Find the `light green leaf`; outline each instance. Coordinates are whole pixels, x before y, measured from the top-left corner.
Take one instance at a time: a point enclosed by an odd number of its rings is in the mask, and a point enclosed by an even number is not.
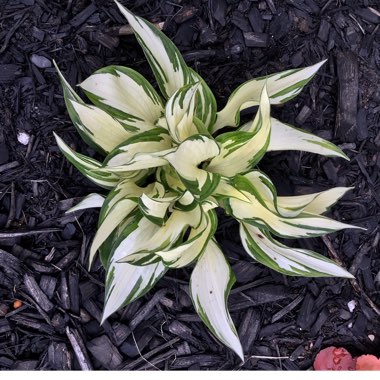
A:
[[[96,193],[92,193],[88,195],[83,199],[76,205],[66,211],[66,214],[75,212],[81,210],[92,208],[101,208],[105,200],[104,196],[101,195]]]
[[[64,142],[58,135],[54,133],[55,139],[56,137],[57,144],[61,151],[70,163],[71,163],[84,175],[93,182],[98,185],[104,188],[111,189],[119,182],[119,177],[112,173],[105,171],[100,171],[102,164],[96,160],[75,152],[68,146]]]
[[[108,66],[97,71],[79,85],[93,103],[121,122],[125,128],[133,132],[141,132],[154,128],[154,124],[161,116],[164,110],[161,98],[147,80],[139,73],[129,68],[120,66]]]
[[[268,151],[290,150],[303,151],[330,157],[338,157],[350,160],[341,149],[334,144],[304,130],[296,128],[290,125],[284,123],[272,117],[272,126],[270,140],[268,148]]]
[[[176,151],[167,155],[165,158],[173,167],[177,172],[181,180],[186,186],[189,191],[198,199],[204,199],[214,191],[218,184],[220,179],[220,174],[209,172],[199,167],[203,162],[212,158],[219,154],[219,145],[212,139],[203,135],[196,135],[190,137],[179,145]]]
[[[196,93],[199,87],[199,83],[191,85],[186,85],[175,92],[169,99],[166,105],[165,114],[169,132],[172,138],[175,142],[180,143],[189,137],[199,133],[197,128],[193,121],[196,102]]]
[[[291,248],[284,245],[275,240],[266,232],[243,222],[240,227],[240,233],[244,248],[254,259],[270,268],[287,275],[311,277],[328,277],[333,276],[349,278],[355,277],[331,260],[319,254],[309,250],[296,248]]]
[[[256,165],[266,152],[269,142],[271,128],[270,105],[265,85],[261,93],[260,105],[257,114],[248,131],[240,131],[224,133],[217,137],[216,139],[221,147],[221,151],[219,155],[212,159],[207,168],[208,171],[219,173],[231,178],[237,174],[246,172],[250,170]]]
[[[220,248],[214,240],[210,240],[204,252],[197,262],[191,276],[190,285],[190,291],[194,306],[197,312],[200,317],[217,339],[230,348],[239,356],[242,361],[244,360],[242,348],[234,325],[227,308],[227,299],[235,279],[234,275]]]
[[[168,98],[174,94],[179,89],[185,85],[190,83],[190,75],[186,64],[177,48],[167,36],[166,36],[153,25],[147,21],[139,17],[134,15],[117,1],[115,1],[120,11],[126,18],[133,29],[139,43],[143,49],[145,55],[156,78],[157,82],[164,97]]]
[[[226,105],[222,110],[218,112],[216,122],[213,127],[213,133],[226,126],[233,127],[239,125],[240,116],[239,112],[251,106],[255,106],[259,104],[260,94],[265,83],[271,104],[281,104],[291,99],[300,93],[303,88],[313,77],[318,70],[326,61],[322,61],[314,65],[305,68],[288,70],[280,73],[253,79],[240,85],[230,96]]]

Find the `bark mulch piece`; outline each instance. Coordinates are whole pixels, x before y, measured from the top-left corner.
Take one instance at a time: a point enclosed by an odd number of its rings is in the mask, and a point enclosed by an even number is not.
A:
[[[297,152],[270,153],[259,165],[274,181],[280,195],[303,194],[325,190],[334,186],[354,187],[329,213],[335,218],[367,229],[332,234],[323,239],[312,238],[289,242],[295,246],[321,252],[340,262],[356,276],[355,280],[286,277],[268,269],[250,259],[243,251],[236,222],[221,214],[217,237],[236,274],[237,281],[229,299],[229,306],[246,354],[244,364],[212,336],[195,313],[189,295],[188,282],[192,268],[168,272],[150,293],[116,313],[100,326],[104,295],[104,272],[98,260],[88,272],[88,248],[96,230],[98,211],[91,211],[65,215],[65,211],[85,195],[100,190],[74,169],[61,155],[52,134],[56,132],[79,152],[96,158],[96,153],[82,142],[68,118],[59,81],[52,63],[56,61],[70,84],[75,85],[99,68],[113,64],[129,66],[137,70],[153,82],[153,76],[135,39],[111,0],[57,2],[16,0],[0,0],[0,255],[0,369],[11,370],[174,370],[178,369],[195,370],[309,370],[318,350],[330,345],[346,347],[353,355],[378,354],[380,345],[380,265],[379,246],[380,200],[379,196],[380,150],[380,8],[377,0],[364,0],[340,2],[324,0],[278,1],[219,0],[215,1],[122,1],[126,6],[154,23],[176,42],[188,63],[202,75],[216,95],[219,107],[223,106],[234,89],[248,79],[291,68],[309,65],[329,59],[317,75],[299,96],[282,107],[272,107],[273,115],[284,121],[312,132],[339,145],[349,157],[350,161]],[[242,120],[250,120],[253,109],[242,112]]]

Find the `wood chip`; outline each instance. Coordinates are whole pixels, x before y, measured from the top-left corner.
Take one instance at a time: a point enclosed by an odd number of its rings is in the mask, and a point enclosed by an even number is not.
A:
[[[48,349],[48,360],[50,365],[52,369],[59,370],[72,370],[72,356],[65,343],[51,342]]]
[[[87,351],[83,343],[83,341],[79,334],[77,330],[72,328],[66,327],[66,334],[70,342],[75,354],[81,369],[85,371],[88,371],[93,369],[92,365],[89,359]]]
[[[269,43],[269,35],[266,33],[248,32],[244,32],[244,37],[245,43],[247,47],[256,47],[260,48],[267,47]]]
[[[348,142],[353,142],[356,140],[357,132],[356,128],[357,122],[357,112],[358,90],[359,83],[358,70],[358,61],[356,56],[352,53],[348,51],[337,53],[337,70],[339,85],[338,107],[336,119],[336,132],[341,141]]]
[[[130,323],[129,326],[130,327],[132,331],[143,321],[155,306],[161,299],[161,298],[165,296],[167,292],[167,289],[162,289],[155,293],[155,294],[137,313],[133,318]]]
[[[96,338],[92,340],[87,343],[87,348],[96,359],[106,368],[110,370],[115,370],[122,362],[122,357],[115,346],[111,342],[109,338],[105,335]]]
[[[52,303],[41,289],[32,275],[26,274],[24,276],[24,283],[28,293],[37,303],[42,309],[48,313],[52,311],[54,309],[54,305]]]

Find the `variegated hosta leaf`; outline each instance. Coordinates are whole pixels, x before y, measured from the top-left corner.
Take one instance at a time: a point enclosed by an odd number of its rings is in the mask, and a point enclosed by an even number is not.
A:
[[[244,360],[242,348],[234,325],[227,308],[227,300],[231,287],[235,281],[235,277],[221,250],[212,238],[208,244],[204,252],[197,262],[190,279],[190,291],[194,306],[197,312],[200,317],[217,339],[227,346],[234,350],[239,357]]]
[[[171,139],[166,130],[161,128],[154,128],[152,130],[140,133],[131,137],[109,154],[104,161],[104,170],[114,172],[114,173],[125,172],[132,170],[140,170],[159,166],[166,165],[167,161],[163,157],[171,151]]]
[[[99,226],[91,246],[90,252],[89,263],[90,268],[97,251],[99,248],[119,225],[121,223],[129,216],[136,207],[137,203],[136,199],[132,198],[124,198],[118,201],[112,206],[104,220],[102,224]]]
[[[164,250],[151,252],[153,253],[161,258],[165,266],[172,268],[178,268],[186,266],[190,264],[198,258],[202,254],[210,239],[214,236],[217,226],[217,217],[214,211],[212,210],[203,213],[201,223],[196,227],[191,229],[187,240],[178,245],[173,248],[171,247]]]
[[[191,77],[194,83],[200,82],[200,86],[197,93],[196,117],[202,122],[205,127],[207,131],[211,132],[214,123],[216,118],[216,114],[217,108],[216,101],[214,95],[206,83],[197,72],[189,68]]]
[[[272,124],[270,140],[267,151],[291,150],[304,151],[330,157],[338,157],[350,160],[341,149],[334,144],[304,130],[296,128],[290,125],[284,123],[272,117]]]
[[[141,187],[137,185],[132,181],[127,179],[119,182],[111,192],[108,195],[105,200],[99,215],[99,221],[98,225],[102,224],[112,208],[116,203],[124,198],[135,198],[136,203],[139,196],[145,192],[150,193],[154,188],[155,184],[150,184],[145,187]]]
[[[124,129],[124,127],[107,113],[99,108],[90,105],[86,105],[72,100],[68,100],[71,102],[72,108],[75,112],[77,116],[75,126],[92,139],[92,141],[103,149],[107,153],[111,151],[131,136],[131,133]]]
[[[93,182],[100,186],[104,188],[111,189],[119,182],[119,177],[115,174],[105,171],[101,171],[102,164],[96,160],[75,152],[68,146],[64,142],[58,135],[54,133],[55,139],[56,137],[57,144],[61,151],[70,163],[71,163],[84,175]]]
[[[281,214],[285,216],[296,216],[302,211],[313,214],[323,214],[342,197],[344,196],[346,192],[353,189],[352,187],[348,188],[342,187],[337,187],[322,192],[305,195],[295,196],[281,196],[277,197],[277,206]]]
[[[138,199],[144,192],[149,193],[154,190],[154,184],[149,185],[146,187],[140,187],[130,181],[126,180],[119,183],[109,194],[106,198],[100,213],[97,231],[91,246],[90,252],[89,265],[90,267],[97,251],[101,246],[109,237],[114,230],[135,210],[138,204]]]
[[[274,185],[267,175],[258,170],[254,170],[244,176],[254,187],[264,202],[267,208],[285,217],[296,217],[302,212],[319,215],[325,212],[343,196],[350,188],[339,187],[327,190],[322,192],[298,196],[278,196]]]
[[[83,140],[89,145],[101,153],[107,153],[129,137],[130,133],[123,128],[120,123],[105,112],[98,108],[93,106],[86,105],[76,93],[61,73],[55,62],[54,64],[59,76],[63,90],[65,102],[69,115],[73,123]]]
[[[291,248],[284,245],[275,240],[266,232],[246,223],[242,223],[240,227],[240,234],[245,250],[256,260],[264,265],[281,273],[288,275],[311,277],[326,277],[333,276],[351,278],[355,277],[331,260],[319,254],[309,250],[296,248]]]
[[[177,48],[167,36],[150,23],[143,19],[134,15],[117,1],[115,1],[120,11],[126,18],[133,29],[137,39],[144,51],[144,53],[152,69],[158,84],[162,93],[165,98],[169,98],[176,91],[185,85],[190,83],[190,74],[187,66],[183,58]]]
[[[280,73],[253,79],[240,85],[231,95],[226,105],[222,110],[218,112],[216,123],[214,124],[213,131],[214,132],[226,126],[233,127],[239,125],[240,115],[240,111],[259,104],[260,94],[265,83],[266,85],[271,104],[281,104],[293,98],[300,93],[303,88],[313,77],[318,70],[325,62],[325,60],[314,65],[305,68],[288,70]]]
[[[65,214],[75,212],[81,210],[92,208],[101,208],[105,200],[104,196],[101,195],[96,193],[92,193],[88,195],[77,204],[65,212],[67,213]]]
[[[142,296],[151,289],[164,274],[166,270],[165,266],[161,262],[145,266],[136,266],[125,263],[118,263],[114,260],[107,271],[105,297],[105,305],[102,317],[102,323],[112,314],[122,307],[127,305]]]
[[[179,145],[176,151],[167,155],[165,159],[171,164],[178,174],[181,180],[186,186],[189,191],[198,199],[205,199],[214,191],[220,180],[220,174],[210,172],[198,167],[204,162],[218,155],[220,151],[218,144],[212,139],[203,135],[196,135],[190,137]]]
[[[230,198],[235,198],[240,200],[244,202],[249,202],[249,198],[242,192],[237,189],[237,188],[230,183],[234,181],[232,181],[228,178],[221,177],[221,179],[213,193],[213,197],[221,204],[223,203],[223,200]]]
[[[184,211],[190,211],[192,210],[199,205],[199,203],[189,191],[185,191],[179,198],[175,204],[173,205],[173,209]]]
[[[217,137],[216,139],[221,147],[221,151],[219,155],[212,159],[207,168],[209,171],[222,174],[228,177],[232,177],[238,174],[246,172],[252,169],[265,154],[269,143],[271,127],[270,106],[268,95],[264,85],[261,96],[259,109],[249,131],[240,131],[224,133]]]
[[[199,206],[188,212],[174,210],[164,225],[151,231],[149,238],[142,242],[134,242],[134,235],[126,237],[118,246],[114,252],[118,252],[123,249],[126,256],[118,261],[120,262],[128,262],[135,265],[146,265],[160,260],[159,256],[155,256],[155,252],[167,249],[173,246],[183,235],[189,227],[196,229],[200,224],[202,220],[202,210]],[[145,229],[148,222],[146,218],[143,218],[139,223],[137,230]]]
[[[164,110],[163,103],[160,97],[147,80],[139,73],[129,68],[120,66],[108,66],[97,71],[79,85],[93,103],[121,122],[126,129],[133,132],[140,132],[152,129],[156,121],[162,114]],[[118,145],[126,139],[123,139]]]
[[[153,190],[149,193],[145,193],[140,196],[138,202],[140,210],[146,218],[157,225],[162,226],[166,222],[167,218],[167,212],[169,207],[180,197],[178,194],[170,193],[166,193],[164,187],[160,182],[155,182]]]
[[[157,167],[156,176],[157,181],[161,182],[168,190],[177,193],[182,194],[187,191],[185,186],[179,178],[178,174],[175,171],[173,167],[168,164],[169,165],[162,166],[158,168]]]
[[[166,105],[165,114],[169,132],[172,138],[176,143],[180,143],[189,137],[198,134],[199,132],[193,121],[196,103],[196,93],[200,84],[196,83],[197,84],[187,85],[179,89],[171,96]]]
[[[287,218],[282,216],[274,210],[274,207],[268,207],[266,201],[257,190],[250,184],[249,180],[241,176],[236,180],[238,189],[244,193],[250,199],[249,203],[232,198],[223,202],[227,212],[239,220],[253,225],[257,227],[266,228],[275,234],[281,237],[289,238],[308,237],[319,236],[346,228],[358,228],[358,227],[339,222],[325,217],[304,212],[293,218]]]

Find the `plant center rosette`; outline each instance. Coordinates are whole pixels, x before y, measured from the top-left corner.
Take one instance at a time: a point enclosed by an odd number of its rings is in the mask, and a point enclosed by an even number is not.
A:
[[[274,237],[289,238],[314,237],[353,226],[320,216],[351,188],[341,187],[313,194],[290,197],[278,196],[275,187],[268,176],[256,168],[266,151],[300,150],[333,157],[347,158],[341,150],[330,142],[281,122],[270,115],[271,104],[281,104],[297,95],[310,80],[323,63],[251,80],[243,84],[234,91],[224,108],[218,112],[214,95],[199,74],[186,65],[178,50],[168,38],[147,21],[133,14],[117,3],[135,33],[155,76],[160,93],[139,73],[129,68],[111,65],[98,71],[79,85],[93,105],[86,104],[76,93],[58,70],[69,115],[83,140],[105,157],[102,162],[75,152],[56,134],[56,140],[63,154],[80,172],[96,184],[109,190],[108,196],[92,193],[70,211],[100,206],[98,229],[90,250],[90,265],[98,251],[107,273],[103,321],[119,309],[140,297],[150,290],[168,269],[193,265],[189,292],[199,316],[217,338],[243,358],[241,345],[226,305],[229,292],[234,282],[234,275],[214,236],[217,226],[216,208],[220,207],[239,222],[242,243],[249,257],[283,274],[309,277],[336,276],[351,278],[351,274],[322,255],[305,249],[289,248]],[[246,124],[240,124],[240,111],[252,106],[259,106],[254,119]],[[221,134],[223,127],[237,128]]]

